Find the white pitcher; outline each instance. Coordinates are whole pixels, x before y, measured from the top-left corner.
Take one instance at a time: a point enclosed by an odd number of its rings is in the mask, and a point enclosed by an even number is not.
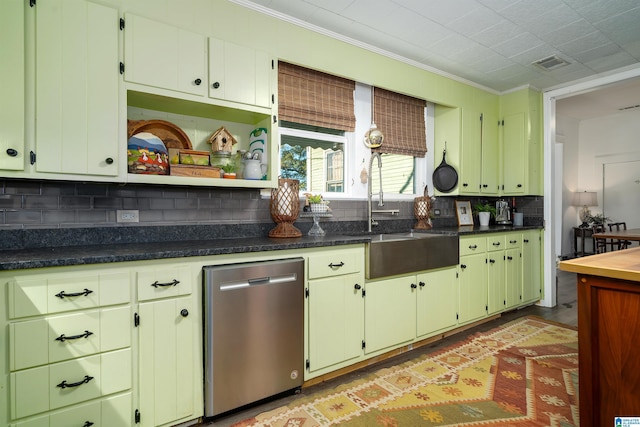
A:
[[[258,180],[262,179],[263,175],[266,173],[267,165],[261,164],[260,160],[246,159],[244,162],[244,169],[243,173],[244,179],[254,180]]]

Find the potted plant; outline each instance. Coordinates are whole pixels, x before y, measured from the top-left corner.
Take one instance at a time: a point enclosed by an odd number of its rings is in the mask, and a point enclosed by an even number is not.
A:
[[[232,163],[231,163],[220,166],[224,173],[223,174],[223,178],[228,179],[235,179],[236,177],[236,165]]]
[[[481,226],[488,226],[491,217],[495,218],[496,212],[496,207],[486,201],[485,203],[479,203],[475,204],[473,208],[473,212],[478,214],[479,220]]]
[[[314,195],[312,194],[308,196],[309,205],[310,203],[311,212],[320,213],[325,213],[328,209],[328,201],[324,201],[321,195]]]
[[[610,218],[606,217],[601,213],[598,213],[594,215],[590,215],[586,218],[586,222],[591,226],[597,225],[601,225],[603,226],[608,222],[610,222]]]

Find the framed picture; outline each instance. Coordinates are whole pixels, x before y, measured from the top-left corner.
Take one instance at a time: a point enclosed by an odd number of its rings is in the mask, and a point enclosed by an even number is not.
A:
[[[459,226],[465,226],[469,225],[474,226],[473,218],[470,201],[457,201],[456,199],[455,203],[458,223]]]

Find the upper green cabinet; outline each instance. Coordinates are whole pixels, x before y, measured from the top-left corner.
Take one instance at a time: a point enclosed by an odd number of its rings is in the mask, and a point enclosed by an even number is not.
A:
[[[0,3],[0,79],[2,83],[0,87],[0,170],[23,170],[25,157],[24,147],[25,69],[24,36],[24,0],[5,0]]]
[[[138,83],[161,89],[165,89],[200,96],[205,96],[207,92],[206,71],[206,60],[207,54],[205,36],[135,15],[125,13],[125,68],[124,77],[127,82]]]
[[[39,2],[29,9],[35,16],[35,148],[30,160],[37,172],[67,174],[117,176],[119,171],[119,76],[117,68],[118,60],[118,13],[116,9],[81,0]]]
[[[542,174],[543,170],[542,155],[541,126],[542,121],[541,94],[530,89],[526,89],[507,94],[501,97],[500,102],[502,133],[502,181],[501,190],[503,195],[543,195]]]

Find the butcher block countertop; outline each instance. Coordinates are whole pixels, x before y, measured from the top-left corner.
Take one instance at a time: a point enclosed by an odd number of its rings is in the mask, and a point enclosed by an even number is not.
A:
[[[561,270],[576,273],[631,281],[640,282],[640,246],[629,249],[604,253],[560,262],[559,267]]]

